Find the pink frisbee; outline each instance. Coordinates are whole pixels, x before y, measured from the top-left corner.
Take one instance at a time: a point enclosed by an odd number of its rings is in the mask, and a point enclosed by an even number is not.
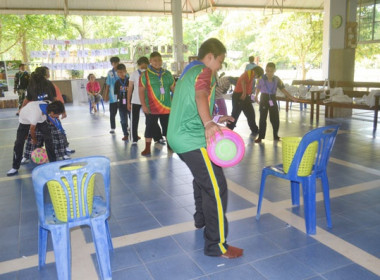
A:
[[[222,129],[223,136],[218,133],[216,133],[215,137],[215,141],[212,141],[210,145],[208,145],[207,150],[210,160],[215,164],[222,167],[230,167],[235,165],[239,163],[242,159],[244,155],[245,151],[245,144],[243,140],[240,135],[233,131],[228,129]]]

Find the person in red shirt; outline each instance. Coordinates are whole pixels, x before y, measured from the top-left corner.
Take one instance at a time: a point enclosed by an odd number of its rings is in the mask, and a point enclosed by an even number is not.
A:
[[[86,90],[91,101],[92,107],[95,113],[97,112],[97,105],[100,101],[100,90],[101,90],[99,82],[96,81],[96,78],[94,74],[89,74],[88,77],[88,81],[89,81],[86,86]]]
[[[232,130],[233,130],[240,115],[242,110],[247,119],[248,123],[251,130],[252,134],[258,133],[258,127],[255,120],[255,112],[251,100],[251,95],[253,91],[254,79],[260,78],[263,74],[263,69],[258,66],[250,70],[245,71],[239,78],[236,84],[232,97],[232,107],[233,107],[231,115],[235,120],[226,126]]]

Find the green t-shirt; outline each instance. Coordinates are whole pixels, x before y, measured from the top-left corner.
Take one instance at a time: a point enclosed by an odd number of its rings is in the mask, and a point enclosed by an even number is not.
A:
[[[171,101],[170,88],[175,83],[174,79],[172,75],[168,70],[162,69],[157,72],[152,69],[148,68],[145,72],[141,74],[140,85],[145,88],[145,101],[150,113],[153,114],[170,114]],[[161,93],[161,87],[164,90]]]
[[[206,146],[205,131],[203,124],[199,115],[195,98],[195,88],[200,76],[203,81],[208,79],[209,89],[209,104],[210,114],[211,116],[214,105],[215,89],[215,79],[212,75],[210,70],[203,64],[198,64],[189,69],[177,82],[173,96],[171,112],[169,117],[169,121],[167,135],[167,139],[170,146],[176,153],[183,153],[199,149]]]

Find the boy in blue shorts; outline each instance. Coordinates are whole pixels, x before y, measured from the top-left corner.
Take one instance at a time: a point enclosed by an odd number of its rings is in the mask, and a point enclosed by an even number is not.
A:
[[[226,54],[226,48],[219,40],[212,38],[204,42],[199,49],[198,58],[187,66],[178,80],[173,97],[168,127],[167,140],[173,151],[177,153],[190,169],[194,178],[193,183],[195,206],[194,220],[196,228],[204,228],[204,254],[210,256],[219,256],[227,258],[236,258],[242,256],[244,250],[228,245],[226,240],[228,229],[228,223],[225,215],[227,206],[227,183],[222,168],[211,162],[206,151],[206,142],[209,143],[216,133],[223,134],[220,126],[213,121],[212,114],[214,103],[216,79],[215,74],[221,67]],[[220,123],[234,121],[231,116],[221,116],[216,122]]]

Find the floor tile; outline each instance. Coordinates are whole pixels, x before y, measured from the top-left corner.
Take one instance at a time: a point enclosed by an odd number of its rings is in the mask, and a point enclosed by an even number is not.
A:
[[[149,263],[146,265],[155,280],[178,280],[193,279],[199,277],[203,275],[203,273],[198,266],[194,263],[192,259],[187,256],[183,254],[182,255],[178,255],[163,259],[155,262]]]
[[[318,243],[292,251],[290,254],[295,257],[298,261],[311,268],[318,273],[323,273],[351,263],[350,260],[329,248],[324,245]]]
[[[215,280],[236,279],[250,279],[261,280],[265,280],[265,278],[250,265],[243,265],[235,267],[220,272],[208,275],[209,279]]]
[[[134,245],[138,254],[145,263],[168,257],[184,253],[174,240],[170,237],[165,237],[163,238],[157,239],[150,241],[144,242]]]
[[[142,280],[151,280],[153,279],[150,274],[148,270],[143,266],[141,265],[142,266],[138,266],[120,270],[112,272],[112,279],[115,280],[135,279]]]
[[[324,274],[322,276],[328,280],[336,280],[340,279],[351,280],[363,279],[370,280],[380,279],[380,277],[367,270],[356,264],[353,264],[337,269]]]
[[[283,280],[290,279],[288,280],[306,279],[315,276],[316,274],[312,269],[306,266],[289,254],[283,254],[276,256],[258,261],[252,263],[252,266],[267,279],[272,280]]]

